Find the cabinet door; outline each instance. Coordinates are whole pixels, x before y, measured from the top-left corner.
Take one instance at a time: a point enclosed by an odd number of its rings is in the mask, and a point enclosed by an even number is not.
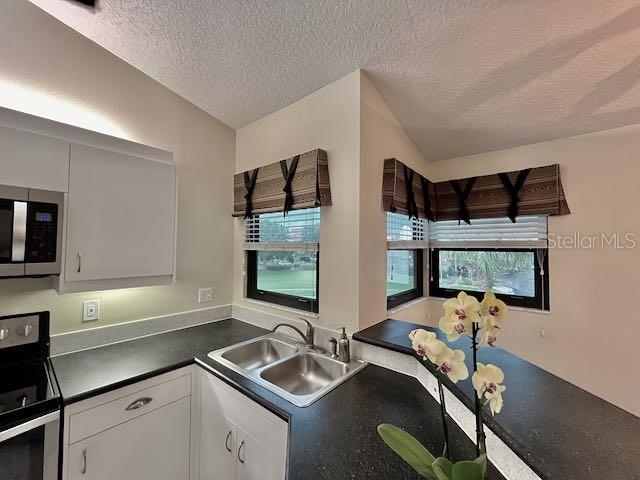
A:
[[[237,427],[235,423],[224,414],[223,408],[216,396],[213,383],[204,378],[201,385],[200,458],[200,480],[228,480],[235,479],[236,473],[236,461]]]
[[[187,397],[74,444],[69,447],[68,480],[112,480],[116,479],[147,480],[176,480],[189,478],[190,405],[190,397]]]
[[[68,188],[69,158],[69,142],[20,130],[0,126],[0,150],[1,154],[0,163],[0,185],[8,185],[60,192],[66,192]]]
[[[275,455],[242,428],[238,427],[237,450],[237,480],[283,480],[285,477],[282,459]]]
[[[87,146],[71,144],[67,238],[65,269],[65,281],[114,279],[173,275],[174,269],[175,207],[175,169],[173,165]]]

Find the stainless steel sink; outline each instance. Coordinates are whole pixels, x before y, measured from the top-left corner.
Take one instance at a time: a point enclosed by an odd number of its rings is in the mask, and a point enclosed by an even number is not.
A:
[[[365,362],[352,357],[350,363],[344,363],[332,358],[328,354],[306,349],[305,345],[283,335],[271,333],[264,336],[211,352],[207,355],[214,360],[250,379],[299,407],[309,406],[367,365]]]
[[[255,370],[271,364],[284,358],[290,357],[297,352],[297,348],[276,339],[270,338],[263,338],[247,344],[242,344],[228,349],[223,352],[221,356],[230,362],[245,370]]]
[[[260,375],[264,380],[294,395],[311,395],[344,376],[349,372],[349,365],[314,353],[305,353],[294,356],[284,361],[263,370]]]

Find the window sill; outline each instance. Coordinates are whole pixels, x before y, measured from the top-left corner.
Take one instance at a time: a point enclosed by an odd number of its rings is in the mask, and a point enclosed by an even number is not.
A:
[[[518,306],[512,306],[507,304],[509,310],[517,311],[521,311],[531,313],[546,315],[550,315],[551,314],[550,310],[543,310],[531,308],[522,307]],[[445,301],[449,298],[429,296],[428,297],[424,297],[425,299],[439,301]]]
[[[387,310],[387,315],[391,315],[416,305],[425,301],[431,297],[427,297],[423,296],[414,299],[392,308]]]
[[[319,319],[319,314],[311,312],[307,310],[303,310],[267,302],[246,297],[244,297],[242,301],[252,304],[262,306],[281,311],[295,314],[300,316],[307,317],[313,319]]]

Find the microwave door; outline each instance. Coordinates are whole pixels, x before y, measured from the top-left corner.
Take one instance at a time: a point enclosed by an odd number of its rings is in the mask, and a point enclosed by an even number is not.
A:
[[[25,269],[24,263],[26,235],[27,207],[27,203],[20,201],[1,199],[0,202],[0,277],[7,277],[20,276],[24,275]]]

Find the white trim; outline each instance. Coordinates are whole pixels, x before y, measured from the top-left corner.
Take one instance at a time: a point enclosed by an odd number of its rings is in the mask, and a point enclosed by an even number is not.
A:
[[[399,312],[423,302],[424,302],[432,297],[421,296],[415,299],[411,300],[392,308],[387,310],[387,315],[391,315]]]
[[[285,312],[291,313],[297,315],[307,317],[310,319],[317,319],[320,317],[319,313],[310,312],[306,310],[297,309],[295,308],[268,302],[250,298],[245,296],[241,301],[256,305],[257,306],[262,306]],[[234,308],[235,307],[240,305],[233,304]]]
[[[298,251],[302,250],[309,251],[318,251],[320,246],[318,242],[245,242],[243,245],[243,249],[247,251],[251,250],[254,251],[264,251],[268,250],[279,251]]]
[[[387,250],[421,250],[425,249],[429,247],[428,241],[417,241],[406,240],[402,241],[387,241]]]

